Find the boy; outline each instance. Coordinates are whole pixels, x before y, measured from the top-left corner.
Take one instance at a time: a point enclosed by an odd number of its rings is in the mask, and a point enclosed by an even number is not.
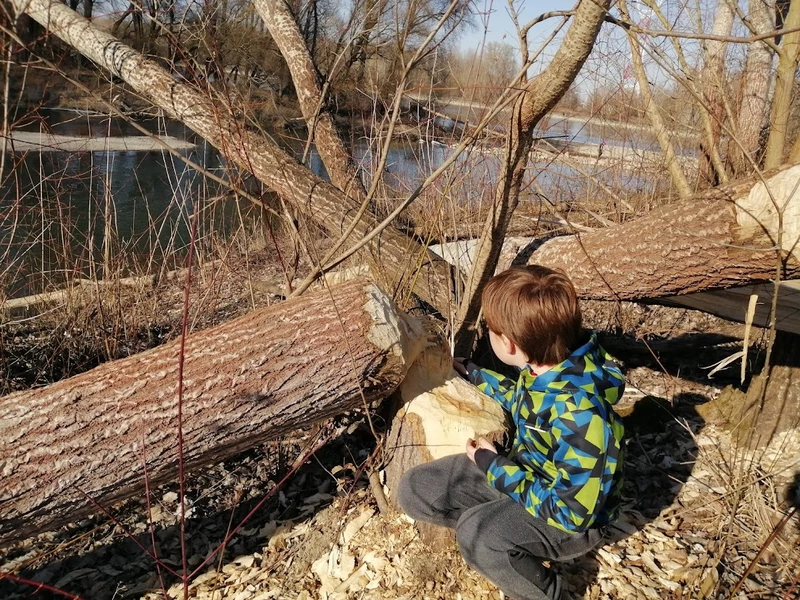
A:
[[[509,411],[516,430],[508,457],[497,453],[494,446],[483,438],[467,441],[466,454],[452,455],[411,469],[401,478],[397,501],[411,518],[455,529],[459,549],[466,562],[515,600],[562,598],[562,581],[541,563],[545,560],[568,560],[588,552],[602,540],[604,527],[617,517],[622,483],[623,425],[610,407],[621,397],[625,384],[620,369],[597,343],[596,334],[584,335],[581,326],[581,314],[574,286],[565,274],[540,266],[514,267],[490,279],[482,293],[482,306],[493,350],[500,360],[521,370],[516,382],[489,370],[456,361],[453,366]]]

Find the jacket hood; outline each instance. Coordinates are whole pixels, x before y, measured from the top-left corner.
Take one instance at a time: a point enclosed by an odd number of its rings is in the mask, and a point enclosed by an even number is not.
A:
[[[602,398],[612,406],[620,400],[625,388],[624,378],[619,367],[608,353],[598,344],[596,332],[592,332],[588,341],[571,353],[568,358],[540,375],[534,376],[526,366],[522,374],[533,378],[529,386],[532,391],[549,392],[576,392],[581,390],[590,395]]]

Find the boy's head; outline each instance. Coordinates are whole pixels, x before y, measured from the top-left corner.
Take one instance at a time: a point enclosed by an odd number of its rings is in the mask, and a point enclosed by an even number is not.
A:
[[[506,335],[527,357],[527,362],[542,365],[550,365],[562,362],[578,347],[581,335],[581,314],[576,292],[570,280],[564,273],[541,266],[513,267],[493,277],[487,284],[482,293],[482,309],[489,329],[496,334]]]

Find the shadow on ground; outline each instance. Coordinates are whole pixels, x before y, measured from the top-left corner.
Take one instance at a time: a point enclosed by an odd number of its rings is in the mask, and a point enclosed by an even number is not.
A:
[[[155,563],[143,550],[152,551],[153,544],[144,516],[146,512],[139,502],[132,501],[115,508],[114,513],[135,536],[129,537],[102,516],[84,520],[78,527],[64,528],[31,541],[34,546],[0,557],[0,564],[22,556],[27,551],[46,547],[51,554],[40,553],[34,566],[15,573],[20,577],[53,586],[87,600],[137,598],[149,591],[162,589]],[[294,453],[278,458],[274,444],[243,453],[190,478],[187,487],[187,497],[195,499],[192,517],[187,519],[186,552],[190,572],[218,547],[232,527],[242,522],[284,472],[288,471]],[[372,438],[363,426],[351,435],[344,435],[325,446],[252,516],[227,545],[201,572],[225,565],[238,556],[259,552],[268,544],[277,524],[290,519],[296,524],[308,521],[331,502],[331,495],[336,493],[337,483],[330,473],[344,463],[359,464],[370,455]],[[181,530],[172,517],[172,525],[156,525],[154,532],[159,558],[174,571],[181,572]],[[320,531],[292,556],[297,568],[308,570],[338,533],[339,523],[333,523],[331,531]],[[4,600],[65,598],[59,595],[24,584],[0,580],[0,597]],[[157,489],[152,498],[160,510],[177,510],[177,502],[172,498],[166,503],[162,499],[174,493],[176,485]],[[364,481],[353,482],[354,470],[346,469],[340,477],[345,490]],[[178,582],[178,577],[162,571],[166,588]]]
[[[679,394],[670,402],[664,399],[648,396],[638,401],[631,412],[624,417],[627,443],[626,449],[623,524],[612,528],[607,543],[619,541],[641,529],[650,522],[660,518],[668,518],[670,508],[691,474],[699,450],[693,437],[699,435],[706,423],[694,407],[708,399],[694,394]],[[561,567],[574,595],[581,597],[596,580],[599,569],[596,553],[591,553]]]

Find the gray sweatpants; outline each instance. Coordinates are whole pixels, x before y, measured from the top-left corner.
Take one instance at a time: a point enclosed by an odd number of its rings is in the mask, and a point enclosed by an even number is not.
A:
[[[531,600],[560,599],[562,594],[562,579],[542,564],[542,560],[568,560],[589,552],[602,538],[600,530],[590,530],[584,533],[570,534],[551,526],[527,512],[523,506],[488,485],[485,474],[464,453],[443,458],[413,468],[404,474],[398,488],[398,502],[407,515],[415,519],[455,529],[459,549],[467,564],[497,585],[506,595],[516,600]]]

